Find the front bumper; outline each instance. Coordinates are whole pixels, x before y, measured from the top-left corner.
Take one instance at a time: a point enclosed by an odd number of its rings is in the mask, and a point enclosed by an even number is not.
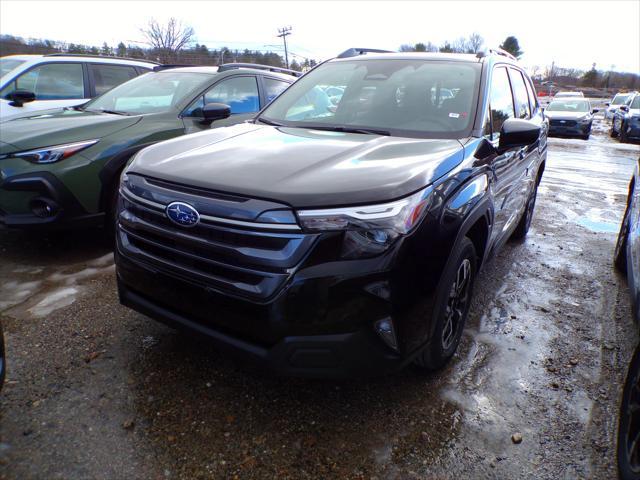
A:
[[[549,125],[549,136],[584,136],[589,134],[592,127],[592,123],[588,123],[586,124],[578,124],[570,126],[554,125]]]
[[[634,120],[636,121],[629,122],[625,124],[623,128],[627,129],[626,130],[626,137],[630,139],[640,139],[640,120]]]
[[[345,269],[339,264],[320,269],[308,268],[295,273],[273,299],[263,302],[229,296],[214,290],[192,278],[188,278],[136,259],[129,258],[122,244],[122,236],[117,236],[116,262],[119,296],[122,304],[164,323],[204,335],[225,352],[251,361],[261,367],[281,375],[320,377],[345,377],[381,375],[401,369],[410,359],[386,345],[374,330],[374,321],[393,317],[390,300],[368,291],[370,285],[385,284],[385,274],[370,267]]]
[[[64,184],[54,175],[48,172],[33,172],[4,178],[0,183],[0,227],[27,229],[54,229],[79,228],[100,225],[103,221],[104,213],[90,213],[85,210],[80,203]],[[41,206],[47,205],[51,210],[51,214],[41,215],[34,213],[36,205]]]

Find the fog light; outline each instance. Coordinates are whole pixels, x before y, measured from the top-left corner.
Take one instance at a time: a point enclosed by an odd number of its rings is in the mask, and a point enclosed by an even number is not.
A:
[[[59,208],[57,204],[53,201],[45,198],[35,198],[30,203],[30,208],[33,214],[41,218],[47,218],[55,216],[58,212]]]
[[[398,345],[397,338],[394,325],[391,317],[386,317],[375,322],[374,328],[377,333],[386,344],[394,350],[398,352]]]

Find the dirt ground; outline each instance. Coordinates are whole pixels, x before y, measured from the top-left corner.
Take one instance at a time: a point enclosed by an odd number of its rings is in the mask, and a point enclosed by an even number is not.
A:
[[[391,377],[340,382],[267,377],[220,355],[208,343],[173,331],[117,304],[112,256],[100,243],[101,231],[47,236],[0,231],[0,319],[5,327],[8,361],[7,381],[0,396],[0,479],[376,478],[381,479],[535,478],[539,479],[614,478],[617,411],[627,364],[639,337],[631,321],[625,280],[611,269],[615,237],[624,208],[627,188],[640,147],[609,140],[604,122],[598,120],[590,141],[552,139],[532,229],[525,242],[511,243],[481,272],[462,346],[450,365],[439,373],[426,375],[410,369]],[[523,438],[518,445],[511,440],[515,433]]]

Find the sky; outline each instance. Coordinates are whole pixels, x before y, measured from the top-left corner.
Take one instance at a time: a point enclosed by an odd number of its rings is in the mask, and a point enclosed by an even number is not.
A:
[[[197,42],[212,48],[226,46],[232,49],[258,49],[282,52],[282,40],[277,37],[279,27],[292,26],[292,34],[286,38],[294,55],[320,60],[332,57],[351,46],[397,50],[400,45],[431,41],[436,45],[476,32],[483,36],[488,47],[498,46],[509,35],[516,36],[524,53],[521,61],[526,66],[548,66],[553,60],[557,66],[588,70],[595,61],[597,69],[640,73],[640,0],[612,1],[408,1],[247,1],[123,1],[62,1],[0,0],[0,33],[29,38],[41,38],[100,46],[105,41],[113,47],[120,41],[143,46],[144,38],[140,30],[152,17],[162,22],[173,16],[195,29]]]

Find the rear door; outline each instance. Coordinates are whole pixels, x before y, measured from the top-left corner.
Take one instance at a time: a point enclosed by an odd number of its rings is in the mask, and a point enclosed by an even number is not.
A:
[[[134,78],[138,75],[138,71],[132,66],[112,64],[89,63],[88,66],[89,80],[92,97],[100,95],[114,87]]]
[[[540,159],[539,148],[539,140],[530,145],[517,149],[514,160],[520,175],[517,190],[513,193],[518,197],[514,204],[516,217],[519,219],[534,185],[537,168]],[[542,128],[543,119],[541,114],[533,116],[530,98],[526,85],[528,81],[520,70],[513,68],[509,68],[509,72],[515,101],[515,110],[516,118],[528,120],[532,121]]]
[[[495,248],[505,240],[515,220],[517,206],[520,201],[520,179],[521,175],[517,149],[512,149],[502,153],[494,155],[490,160],[490,165],[493,175],[491,186],[494,203],[494,224],[492,230],[492,244]],[[490,111],[489,127],[486,137],[497,151],[499,143],[501,127],[505,120],[515,117],[515,108],[511,85],[506,66],[496,66],[492,73],[489,93]]]

